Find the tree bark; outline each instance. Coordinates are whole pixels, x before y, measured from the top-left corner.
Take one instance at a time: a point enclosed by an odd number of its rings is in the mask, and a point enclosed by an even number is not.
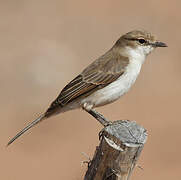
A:
[[[123,120],[119,120],[114,122],[103,128],[100,134],[100,143],[96,150],[93,158],[89,164],[88,162],[88,169],[85,175],[84,180],[129,180],[132,172],[134,168],[142,150],[147,138],[147,134],[145,129],[134,121]]]

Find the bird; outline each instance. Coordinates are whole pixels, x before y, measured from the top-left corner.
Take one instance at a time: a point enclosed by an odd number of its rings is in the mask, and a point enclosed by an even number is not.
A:
[[[40,122],[55,115],[74,109],[81,108],[88,112],[97,107],[106,105],[111,103],[115,101],[125,94],[131,87],[135,82],[140,72],[142,65],[147,57],[155,48],[160,47],[168,47],[164,42],[158,41],[156,37],[149,32],[144,30],[133,30],[121,36],[109,50],[89,65],[78,75],[64,87],[56,99],[52,102],[47,110],[41,115],[36,119],[30,123],[8,142],[7,146],[9,145],[28,130]]]

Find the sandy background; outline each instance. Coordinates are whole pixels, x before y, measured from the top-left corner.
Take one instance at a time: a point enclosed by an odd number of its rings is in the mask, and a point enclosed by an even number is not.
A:
[[[148,130],[149,137],[138,164],[143,167],[143,171],[138,168],[134,171],[132,179],[137,180],[148,180],[157,179],[162,180],[181,179],[181,159],[180,155],[181,147],[180,139],[181,133],[180,109],[181,105],[181,30],[181,1],[177,0],[128,1],[114,0],[78,0],[74,1],[66,0],[13,0],[0,0],[0,101],[1,124],[0,129],[0,180],[7,180],[78,180],[83,179],[87,165],[81,166],[81,162],[87,158],[81,153],[84,152],[91,158],[98,142],[98,133],[102,127],[91,117],[86,113],[80,110],[72,111],[49,119],[27,133],[8,148],[4,147],[8,141],[12,137],[29,122],[45,111],[51,102],[59,93],[61,89],[87,65],[110,48],[120,35],[134,29],[146,29],[157,35],[160,40],[168,44],[168,48],[158,49],[149,56],[135,85],[128,94],[116,103],[97,109],[111,120],[124,119],[135,120]]]

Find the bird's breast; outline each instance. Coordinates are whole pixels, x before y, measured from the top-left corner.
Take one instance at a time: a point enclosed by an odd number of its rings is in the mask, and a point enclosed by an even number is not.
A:
[[[142,63],[131,61],[129,65],[127,67],[124,73],[116,80],[105,87],[97,91],[90,95],[86,98],[82,100],[82,103],[87,103],[91,104],[95,107],[97,106],[101,106],[112,102],[116,100],[121,96],[127,92],[134,83],[140,71]]]

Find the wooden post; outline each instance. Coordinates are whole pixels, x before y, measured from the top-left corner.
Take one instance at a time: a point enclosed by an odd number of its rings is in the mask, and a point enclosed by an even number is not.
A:
[[[94,156],[90,163],[88,165],[88,169],[85,175],[84,180],[129,180],[131,174],[134,168],[142,150],[147,138],[147,134],[145,129],[139,125],[134,121],[123,120],[119,120],[109,124],[108,126],[104,127],[100,134],[101,140],[99,145],[96,149]]]

